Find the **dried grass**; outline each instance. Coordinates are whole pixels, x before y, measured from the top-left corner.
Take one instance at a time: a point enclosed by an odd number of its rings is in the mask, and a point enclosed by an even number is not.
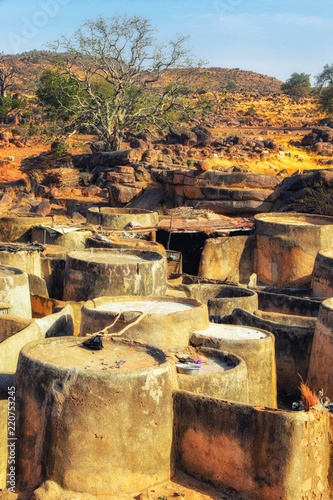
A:
[[[319,402],[319,400],[315,393],[310,388],[307,384],[302,381],[299,387],[301,394],[301,400],[304,412],[305,411],[309,411],[310,407],[314,406],[315,405]]]

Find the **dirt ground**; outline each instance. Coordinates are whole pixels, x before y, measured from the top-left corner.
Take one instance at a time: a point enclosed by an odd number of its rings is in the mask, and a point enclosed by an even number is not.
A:
[[[100,500],[172,500],[176,499],[193,500],[246,500],[246,498],[238,495],[231,489],[218,489],[208,484],[201,482],[179,471],[173,479],[173,480],[156,486],[147,490],[135,494],[127,495],[100,497],[96,497]],[[12,493],[0,491],[0,500],[28,500],[26,497]],[[83,500],[83,497],[70,494],[61,500]],[[44,500],[55,500],[48,497]]]

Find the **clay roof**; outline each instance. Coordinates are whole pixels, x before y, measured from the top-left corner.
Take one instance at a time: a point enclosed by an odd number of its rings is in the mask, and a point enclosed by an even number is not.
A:
[[[254,225],[254,219],[251,217],[232,217],[220,216],[220,218],[211,220],[199,219],[194,220],[175,217],[170,218],[160,221],[157,226],[158,229],[162,229],[169,232],[203,232],[207,234],[218,232],[229,232],[235,230],[246,229],[250,230]]]

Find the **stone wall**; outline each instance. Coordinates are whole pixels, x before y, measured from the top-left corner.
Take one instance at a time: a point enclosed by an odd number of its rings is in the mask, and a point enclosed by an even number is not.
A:
[[[176,206],[189,206],[197,208],[210,209],[218,213],[229,214],[246,214],[267,212],[271,210],[279,194],[278,186],[281,180],[280,176],[265,174],[243,173],[239,172],[233,173],[220,172],[209,170],[203,172],[187,169],[177,170],[151,170],[152,177],[158,182],[164,185],[174,201]]]

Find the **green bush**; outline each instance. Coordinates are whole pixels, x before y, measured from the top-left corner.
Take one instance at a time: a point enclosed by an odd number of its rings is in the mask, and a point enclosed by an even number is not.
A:
[[[252,116],[256,114],[256,108],[254,106],[250,106],[247,110],[245,114],[248,116]]]
[[[322,215],[333,216],[333,184],[321,182],[316,184],[311,188],[306,188],[306,193],[304,197],[301,202],[301,208],[305,211],[313,213]]]
[[[25,107],[27,103],[26,100],[17,98],[5,97],[4,97],[0,99],[0,120],[4,120],[7,116],[10,111],[17,110],[21,109]]]

